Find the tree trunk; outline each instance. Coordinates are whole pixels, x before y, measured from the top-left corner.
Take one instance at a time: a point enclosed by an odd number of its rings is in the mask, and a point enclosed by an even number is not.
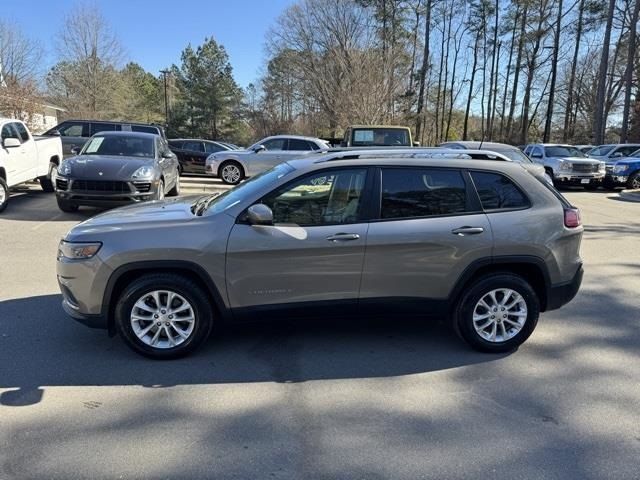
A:
[[[572,114],[574,97],[574,91],[577,66],[583,27],[583,20],[585,0],[580,0],[577,28],[576,31],[576,38],[574,50],[573,60],[571,64],[571,68],[568,88],[564,122],[563,138],[563,142],[568,142],[569,138],[573,138],[575,120]]]
[[[528,2],[525,2],[523,11],[518,43],[518,50],[514,74],[514,78],[509,115],[507,120],[506,133],[506,137],[510,142],[512,137],[513,121],[517,97],[519,78],[522,65],[522,59],[524,47],[528,9]]]
[[[636,50],[636,36],[637,24],[640,11],[640,0],[635,0],[634,4],[630,29],[627,60],[625,75],[625,91],[624,102],[620,143],[626,143],[628,135],[631,94],[633,83],[633,73],[634,61]]]
[[[473,63],[470,81],[469,90],[465,112],[463,131],[463,140],[468,140],[468,123],[470,111],[470,107],[473,96],[473,92],[475,77],[477,70],[478,53],[479,41],[479,33],[476,37],[475,45],[473,51]]]
[[[422,129],[422,112],[424,104],[425,89],[426,75],[429,63],[429,44],[432,0],[426,0],[426,7],[427,5],[426,16],[424,44],[423,60],[420,72],[420,76],[419,80],[420,82],[416,113],[416,137],[421,139]]]
[[[440,105],[442,89],[442,76],[444,65],[444,59],[445,57],[444,52],[446,41],[446,23],[443,25],[441,46],[440,53],[440,63],[439,67],[437,88],[436,95],[436,105],[434,117],[435,123],[435,140],[438,144],[440,137],[440,114]]]
[[[610,0],[609,4],[602,51],[599,70],[595,111],[592,136],[595,144],[600,145],[604,142],[605,132],[605,123],[604,110],[605,96],[606,78],[608,70],[609,45],[611,37],[611,33],[615,4],[615,0]]]
[[[492,46],[491,71],[490,74],[489,91],[487,109],[487,124],[488,138],[492,139],[492,112],[494,103],[493,102],[493,93],[494,77],[497,73],[496,57],[496,53],[498,46],[497,40],[498,36],[499,8],[499,0],[495,0],[495,19],[494,32]]]
[[[562,14],[562,0],[558,0],[558,12],[555,35],[554,41],[553,54],[551,77],[551,82],[549,94],[549,98],[545,121],[545,126],[543,136],[543,143],[548,143],[550,138],[554,103],[554,97],[556,81],[558,57],[560,37]]]
[[[505,119],[507,96],[508,91],[507,87],[510,78],[512,65],[516,34],[520,11],[519,9],[519,5],[516,5],[516,10],[511,37],[509,52],[509,57],[507,66],[504,91],[503,96],[500,117],[501,115],[499,133],[500,140],[504,140],[504,135]]]

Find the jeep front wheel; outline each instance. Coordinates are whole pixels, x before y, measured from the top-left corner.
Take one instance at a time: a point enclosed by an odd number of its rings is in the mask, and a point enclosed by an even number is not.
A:
[[[154,359],[171,359],[185,356],[197,349],[209,336],[212,326],[212,311],[207,297],[198,284],[183,276],[171,274],[150,274],[141,277],[131,283],[119,297],[115,310],[117,327],[129,347],[138,353]]]

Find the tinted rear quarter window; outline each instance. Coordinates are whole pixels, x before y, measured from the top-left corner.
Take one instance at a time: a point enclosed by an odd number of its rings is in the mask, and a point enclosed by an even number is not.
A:
[[[152,134],[159,135],[159,131],[158,128],[150,126],[132,125],[130,129],[134,132],[148,133]]]
[[[450,215],[463,213],[467,210],[466,185],[460,172],[456,170],[445,170],[422,168],[385,168],[382,172],[381,218],[385,219],[398,218],[411,218],[444,215]]]
[[[484,210],[507,209],[517,209],[526,208],[530,206],[529,200],[515,183],[501,173],[477,172],[470,172]]]
[[[92,123],[91,126],[91,136],[101,132],[115,131],[119,131],[120,130],[119,125],[118,125],[111,123]]]
[[[29,140],[29,134],[26,128],[22,123],[16,122],[15,121],[14,125],[20,136],[21,140],[23,143]]]
[[[310,150],[310,147],[307,141],[299,139],[289,139],[288,146],[288,150],[293,151],[305,151]]]

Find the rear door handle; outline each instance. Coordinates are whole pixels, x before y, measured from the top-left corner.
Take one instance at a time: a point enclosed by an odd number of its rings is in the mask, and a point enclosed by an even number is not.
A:
[[[458,228],[451,231],[451,233],[457,235],[461,236],[470,235],[480,234],[484,232],[484,228],[482,227],[476,227],[465,226]]]
[[[344,241],[358,240],[360,238],[359,234],[351,233],[338,233],[327,237],[325,238],[329,241],[335,242]]]

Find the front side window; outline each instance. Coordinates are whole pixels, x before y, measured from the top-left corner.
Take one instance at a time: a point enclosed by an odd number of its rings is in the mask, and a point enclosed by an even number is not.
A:
[[[15,121],[14,126],[18,133],[20,137],[20,138],[23,143],[29,140],[29,134],[24,124]]]
[[[205,142],[204,144],[206,153],[215,153],[224,150],[224,149],[221,145],[214,143],[209,142]]]
[[[615,153],[625,157],[630,156],[637,150],[637,146],[624,146],[618,148]]]
[[[182,149],[183,142],[182,141],[178,141],[171,140],[169,141],[169,145],[171,148],[178,149]]]
[[[531,157],[536,158],[542,158],[542,149],[538,147],[533,147],[531,151]]]
[[[275,224],[293,224],[301,226],[313,226],[354,223],[358,221],[362,195],[365,183],[367,169],[360,169],[336,170],[315,173],[293,183],[265,197],[261,202],[272,208]]]
[[[382,186],[381,215],[383,219],[424,217],[431,216],[460,214],[466,212],[466,185],[460,172],[456,170],[397,168],[384,168],[382,175]]]
[[[596,156],[603,156],[607,155],[613,150],[614,146],[615,145],[604,145],[596,147],[589,151],[590,154]]]
[[[1,136],[2,140],[4,140],[8,138],[15,138],[19,140],[20,140],[19,134],[15,128],[12,123],[7,123],[2,127]]]
[[[262,144],[266,149],[267,150],[285,150],[287,141],[287,139],[279,138],[278,139],[274,139],[268,140],[262,143]]]
[[[497,173],[481,172],[471,172],[472,178],[481,201],[482,206],[484,210],[504,209],[514,209],[525,208],[529,206],[529,201],[519,188],[508,178],[503,175]]]
[[[69,122],[62,125],[58,130],[61,136],[68,137],[77,137],[90,136],[89,131],[88,124],[82,123]]]
[[[142,137],[118,135],[98,135],[91,138],[82,150],[81,155],[98,155],[123,156],[155,158],[155,151],[153,137]]]

